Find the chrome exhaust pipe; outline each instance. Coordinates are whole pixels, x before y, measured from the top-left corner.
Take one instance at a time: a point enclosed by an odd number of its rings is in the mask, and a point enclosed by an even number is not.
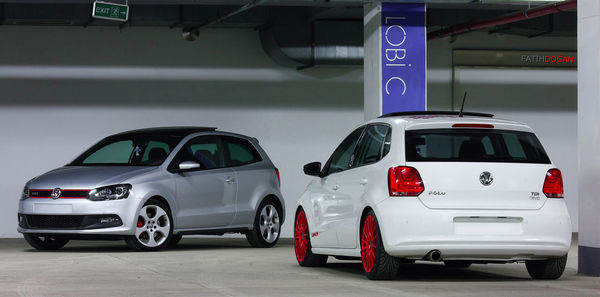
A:
[[[438,250],[432,250],[425,255],[424,260],[426,260],[434,262],[438,262],[442,260],[442,255],[440,251]]]

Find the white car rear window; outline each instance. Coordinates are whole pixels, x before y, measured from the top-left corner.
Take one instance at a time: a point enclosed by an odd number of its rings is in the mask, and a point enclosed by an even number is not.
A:
[[[412,130],[406,131],[406,160],[410,162],[490,162],[513,163],[536,163],[549,164],[550,161],[540,142],[534,134],[529,132],[491,129],[428,129],[424,130]]]

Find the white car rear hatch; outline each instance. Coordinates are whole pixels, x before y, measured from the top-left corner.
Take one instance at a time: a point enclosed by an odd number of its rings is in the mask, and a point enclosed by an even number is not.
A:
[[[420,194],[419,198],[425,206],[434,209],[485,209],[534,210],[542,207],[547,198],[543,191],[547,171],[553,167],[540,142],[529,127],[516,122],[474,117],[441,117],[431,121],[409,121],[406,126],[405,137],[406,165],[417,169],[424,184],[424,192]]]

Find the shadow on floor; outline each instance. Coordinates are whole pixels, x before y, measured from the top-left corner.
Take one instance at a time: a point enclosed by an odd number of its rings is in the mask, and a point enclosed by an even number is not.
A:
[[[485,272],[476,269],[484,265],[495,265],[493,264],[475,264],[469,268],[449,268],[440,263],[416,263],[414,264],[401,264],[399,272],[396,278],[397,281],[531,281],[531,278],[517,277],[504,274]],[[329,263],[319,271],[329,273],[335,275],[342,273],[360,278],[367,279],[363,271],[362,264],[358,261],[354,262],[343,262]]]
[[[245,238],[184,238],[175,246],[159,251],[166,253],[173,251],[208,250],[231,249],[229,250],[240,249],[253,249]],[[48,251],[43,251],[37,250],[26,245],[23,250],[25,252],[40,252],[69,253],[77,252],[78,253],[120,253],[137,252],[129,247],[123,240],[111,241],[93,241],[75,240],[70,242],[64,247],[58,250]],[[288,241],[283,240],[278,244],[273,248],[282,247],[289,245]]]

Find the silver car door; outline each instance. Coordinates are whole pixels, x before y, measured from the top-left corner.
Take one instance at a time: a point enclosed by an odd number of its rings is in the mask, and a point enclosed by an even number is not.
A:
[[[257,200],[264,197],[257,197],[257,193],[265,192],[269,184],[268,182],[275,172],[273,166],[263,160],[260,154],[248,140],[232,136],[222,136],[226,164],[235,171],[238,190],[235,207],[237,211],[233,224],[236,225],[244,225],[253,224],[256,214]]]
[[[237,190],[237,184],[234,171],[225,165],[223,150],[220,137],[216,136],[200,136],[191,140],[183,146],[176,158],[176,162],[191,161],[200,164],[199,168],[176,173],[175,178],[178,208],[177,219],[179,229],[196,229],[227,226],[231,224],[235,215],[235,205]]]

